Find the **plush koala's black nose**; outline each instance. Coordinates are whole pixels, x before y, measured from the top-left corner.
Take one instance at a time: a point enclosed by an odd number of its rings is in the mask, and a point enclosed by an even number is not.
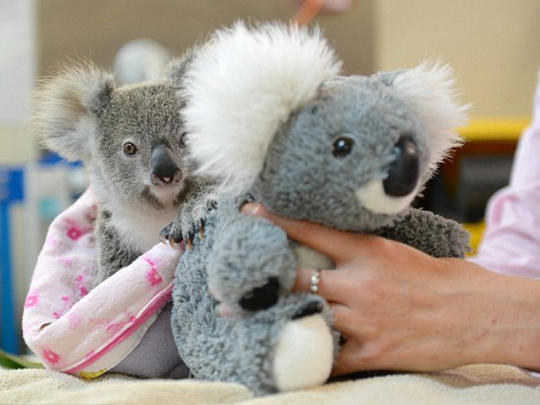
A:
[[[420,171],[418,149],[415,143],[405,137],[399,140],[394,149],[395,158],[390,167],[387,177],[383,183],[385,194],[392,197],[402,197],[411,193],[415,188],[419,179]]]
[[[160,144],[153,148],[151,156],[151,183],[157,186],[161,186],[179,182],[182,177],[181,171],[175,161],[171,150],[166,145]]]
[[[269,308],[277,303],[280,284],[277,277],[269,277],[266,283],[262,287],[255,288],[241,298],[239,303],[242,308],[249,311],[263,310]]]

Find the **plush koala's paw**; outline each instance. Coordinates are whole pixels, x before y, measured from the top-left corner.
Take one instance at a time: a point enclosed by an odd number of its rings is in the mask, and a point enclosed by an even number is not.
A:
[[[322,314],[323,306],[321,302],[311,302],[301,309],[297,313],[287,324],[281,332],[277,346],[273,363],[273,371],[276,387],[279,391],[289,391],[309,388],[323,384],[329,378],[334,356],[334,340],[329,327]]]
[[[178,214],[176,219],[165,227],[160,233],[160,240],[164,243],[168,244],[173,247],[177,247],[183,240],[187,247],[191,249],[195,235],[198,233],[203,240],[205,236],[205,226],[208,215],[213,211],[217,209],[218,203],[211,195],[202,201],[198,200],[188,202],[183,205]]]
[[[212,297],[220,303],[225,305],[231,312],[239,315],[267,310],[276,305],[282,295],[290,292],[296,279],[298,266],[296,258],[286,234],[282,229],[262,218],[252,218],[238,211],[238,207],[233,207],[234,214],[223,216],[227,213],[228,205],[224,201],[218,213],[218,218],[224,218],[215,229],[211,255],[209,255],[206,267],[208,288]],[[214,237],[219,234],[226,237]]]

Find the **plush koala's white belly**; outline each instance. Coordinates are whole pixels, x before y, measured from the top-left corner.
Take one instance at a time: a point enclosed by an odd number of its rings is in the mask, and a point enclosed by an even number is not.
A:
[[[124,241],[130,246],[143,252],[148,250],[158,243],[160,231],[176,217],[177,209],[175,208],[157,212],[150,212],[142,210],[131,209],[127,209],[123,212],[114,218],[114,226],[121,234]]]
[[[300,268],[311,269],[334,269],[335,265],[329,258],[305,246],[300,245],[294,249],[298,258]]]

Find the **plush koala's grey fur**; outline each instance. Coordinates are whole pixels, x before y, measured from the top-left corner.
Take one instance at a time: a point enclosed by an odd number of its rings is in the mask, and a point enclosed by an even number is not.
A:
[[[399,241],[437,257],[463,257],[468,248],[468,234],[457,223],[425,211],[410,208],[411,204],[444,156],[458,141],[454,128],[462,123],[465,110],[454,99],[446,68],[418,68],[369,76],[337,76],[331,51],[317,33],[288,26],[273,25],[250,29],[240,24],[231,29],[219,31],[188,68],[185,89],[187,107],[182,111],[191,135],[187,144],[204,172],[219,175],[235,186],[222,193],[217,208],[208,212],[203,233],[193,233],[191,243],[179,263],[173,297],[172,328],[180,355],[196,378],[244,383],[258,395],[311,387],[326,382],[339,346],[338,334],[332,330],[332,313],[319,295],[291,292],[298,267],[333,269],[332,261],[289,240],[284,232],[269,221],[244,215],[239,210],[245,201],[257,200],[278,214],[295,219],[305,219],[345,231],[371,233]],[[231,109],[220,100],[231,100]],[[182,226],[169,234],[172,238]]]
[[[185,128],[179,113],[185,102],[178,92],[186,64],[191,59],[189,55],[171,63],[168,74],[158,81],[117,87],[113,75],[89,63],[67,68],[42,86],[36,96],[35,130],[46,147],[69,160],[81,160],[85,166],[98,206],[96,237],[99,250],[97,284],[131,262],[158,242],[159,231],[176,217],[180,205],[188,199],[192,209],[199,201],[191,196],[196,192],[199,181],[193,174],[193,162],[187,158],[184,140]],[[185,213],[189,214],[190,209],[186,208]]]

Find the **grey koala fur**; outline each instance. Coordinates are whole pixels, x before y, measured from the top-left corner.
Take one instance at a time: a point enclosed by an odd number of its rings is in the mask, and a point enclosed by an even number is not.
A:
[[[175,218],[182,202],[190,201],[182,212],[192,220],[191,213],[200,203],[194,196],[199,185],[207,182],[193,174],[193,162],[187,156],[184,140],[185,127],[179,113],[185,103],[178,90],[191,54],[187,54],[184,58],[173,61],[161,80],[117,87],[112,74],[88,62],[66,68],[60,73],[43,84],[36,94],[36,112],[33,122],[38,137],[46,147],[68,160],[83,162],[97,202],[98,214],[95,233],[98,247],[98,272],[94,281],[95,286],[130,263],[157,243],[160,230]]]
[[[332,329],[332,313],[319,295],[291,291],[297,268],[335,268],[331,260],[289,240],[283,231],[265,219],[246,216],[239,210],[246,201],[259,201],[277,214],[294,219],[305,219],[345,231],[371,233],[408,244],[436,257],[464,257],[470,235],[455,222],[426,211],[411,208],[411,204],[442,159],[460,142],[454,128],[464,123],[466,108],[456,101],[450,72],[446,66],[424,64],[414,69],[379,73],[372,76],[339,76],[340,64],[319,32],[277,24],[249,28],[240,23],[231,28],[218,31],[189,66],[182,92],[188,103],[182,113],[191,136],[187,140],[189,151],[199,161],[201,173],[222,176],[224,182],[217,209],[207,211],[203,234],[190,229],[191,244],[180,260],[173,295],[172,327],[179,354],[196,378],[244,383],[258,395],[312,387],[326,382],[339,346],[339,334]],[[175,237],[183,225],[177,225],[168,237]]]

